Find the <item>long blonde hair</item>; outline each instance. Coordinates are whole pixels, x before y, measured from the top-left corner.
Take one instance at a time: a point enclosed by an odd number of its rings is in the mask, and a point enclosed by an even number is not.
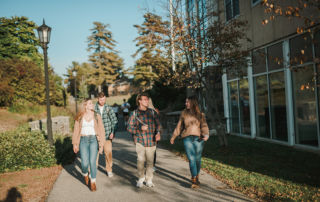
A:
[[[81,104],[79,108],[79,110],[75,118],[76,121],[80,121],[84,114],[86,110],[86,106],[88,102],[89,101],[92,99],[88,98],[84,100]]]

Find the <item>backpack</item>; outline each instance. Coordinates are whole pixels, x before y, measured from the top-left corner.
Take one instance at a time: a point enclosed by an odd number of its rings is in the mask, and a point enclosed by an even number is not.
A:
[[[137,113],[137,109],[133,111],[133,115],[136,120],[138,120],[138,123],[139,121],[142,125],[146,125],[142,120],[138,118]],[[152,110],[152,115],[154,119],[155,110],[151,108],[147,108]]]

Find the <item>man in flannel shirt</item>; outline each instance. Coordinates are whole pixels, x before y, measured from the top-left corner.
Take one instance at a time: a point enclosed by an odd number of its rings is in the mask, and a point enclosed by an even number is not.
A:
[[[96,113],[98,113],[101,115],[103,123],[105,130],[105,136],[106,140],[104,144],[104,151],[106,162],[106,170],[109,177],[113,177],[112,168],[112,163],[113,165],[112,158],[112,139],[114,138],[115,128],[116,125],[118,121],[114,112],[112,108],[105,103],[106,102],[106,98],[103,92],[100,92],[98,96],[98,101],[96,104],[94,109]],[[97,164],[98,166],[99,156],[98,154],[97,160]]]
[[[151,187],[155,186],[152,182],[153,174],[153,167],[154,155],[156,148],[156,141],[160,141],[160,128],[161,128],[159,119],[158,114],[148,107],[149,103],[149,96],[144,93],[137,96],[136,101],[138,108],[131,113],[128,122],[127,131],[134,135],[135,143],[136,143],[137,161],[138,175],[139,179],[137,183],[137,187],[142,187],[145,180],[146,182],[146,186]],[[146,162],[146,176],[145,173],[145,160]]]

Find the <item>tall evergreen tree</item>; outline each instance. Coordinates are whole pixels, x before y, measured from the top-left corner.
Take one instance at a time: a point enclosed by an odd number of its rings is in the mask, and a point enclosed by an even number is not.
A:
[[[102,89],[101,85],[104,83],[111,84],[118,78],[120,70],[123,68],[123,60],[119,57],[115,48],[116,41],[113,38],[112,32],[107,28],[111,27],[107,24],[104,24],[100,22],[94,22],[94,28],[90,29],[92,34],[88,37],[88,51],[91,52],[89,59],[92,63],[94,68],[91,75],[91,80],[89,80],[89,83],[98,86],[98,90],[100,93]]]
[[[160,77],[166,75],[170,62],[166,54],[166,50],[163,47],[167,38],[166,38],[168,31],[168,21],[163,21],[161,17],[155,14],[149,12],[144,15],[144,21],[142,25],[134,25],[138,32],[139,36],[134,40],[138,49],[133,56],[134,57],[140,56],[135,62],[136,64],[132,72],[134,76],[134,81],[140,86],[147,88],[151,87],[154,81],[162,78]]]

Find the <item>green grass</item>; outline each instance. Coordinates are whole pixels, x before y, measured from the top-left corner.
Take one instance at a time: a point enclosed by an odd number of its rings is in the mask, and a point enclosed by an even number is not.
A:
[[[250,197],[268,201],[273,200],[298,201],[320,201],[320,155],[298,150],[289,147],[232,136],[228,136],[229,145],[226,149],[219,146],[217,137],[211,137],[205,145],[202,161],[202,168],[206,170],[231,187],[246,194]],[[168,141],[161,141],[160,144],[173,151],[179,152],[180,154],[185,155],[182,140],[176,142],[172,147]]]
[[[16,104],[8,108],[8,111],[14,113],[27,115],[30,120],[36,120],[44,118],[46,118],[46,105],[41,105],[29,103],[23,103],[21,104]],[[51,113],[51,117],[60,116],[72,116],[72,114],[68,109],[51,105],[50,107]]]
[[[106,103],[111,106],[112,105],[115,103],[119,105],[123,104],[123,99],[126,99],[128,102],[128,98],[129,99],[131,95],[119,95],[117,96],[111,96],[106,98]]]

